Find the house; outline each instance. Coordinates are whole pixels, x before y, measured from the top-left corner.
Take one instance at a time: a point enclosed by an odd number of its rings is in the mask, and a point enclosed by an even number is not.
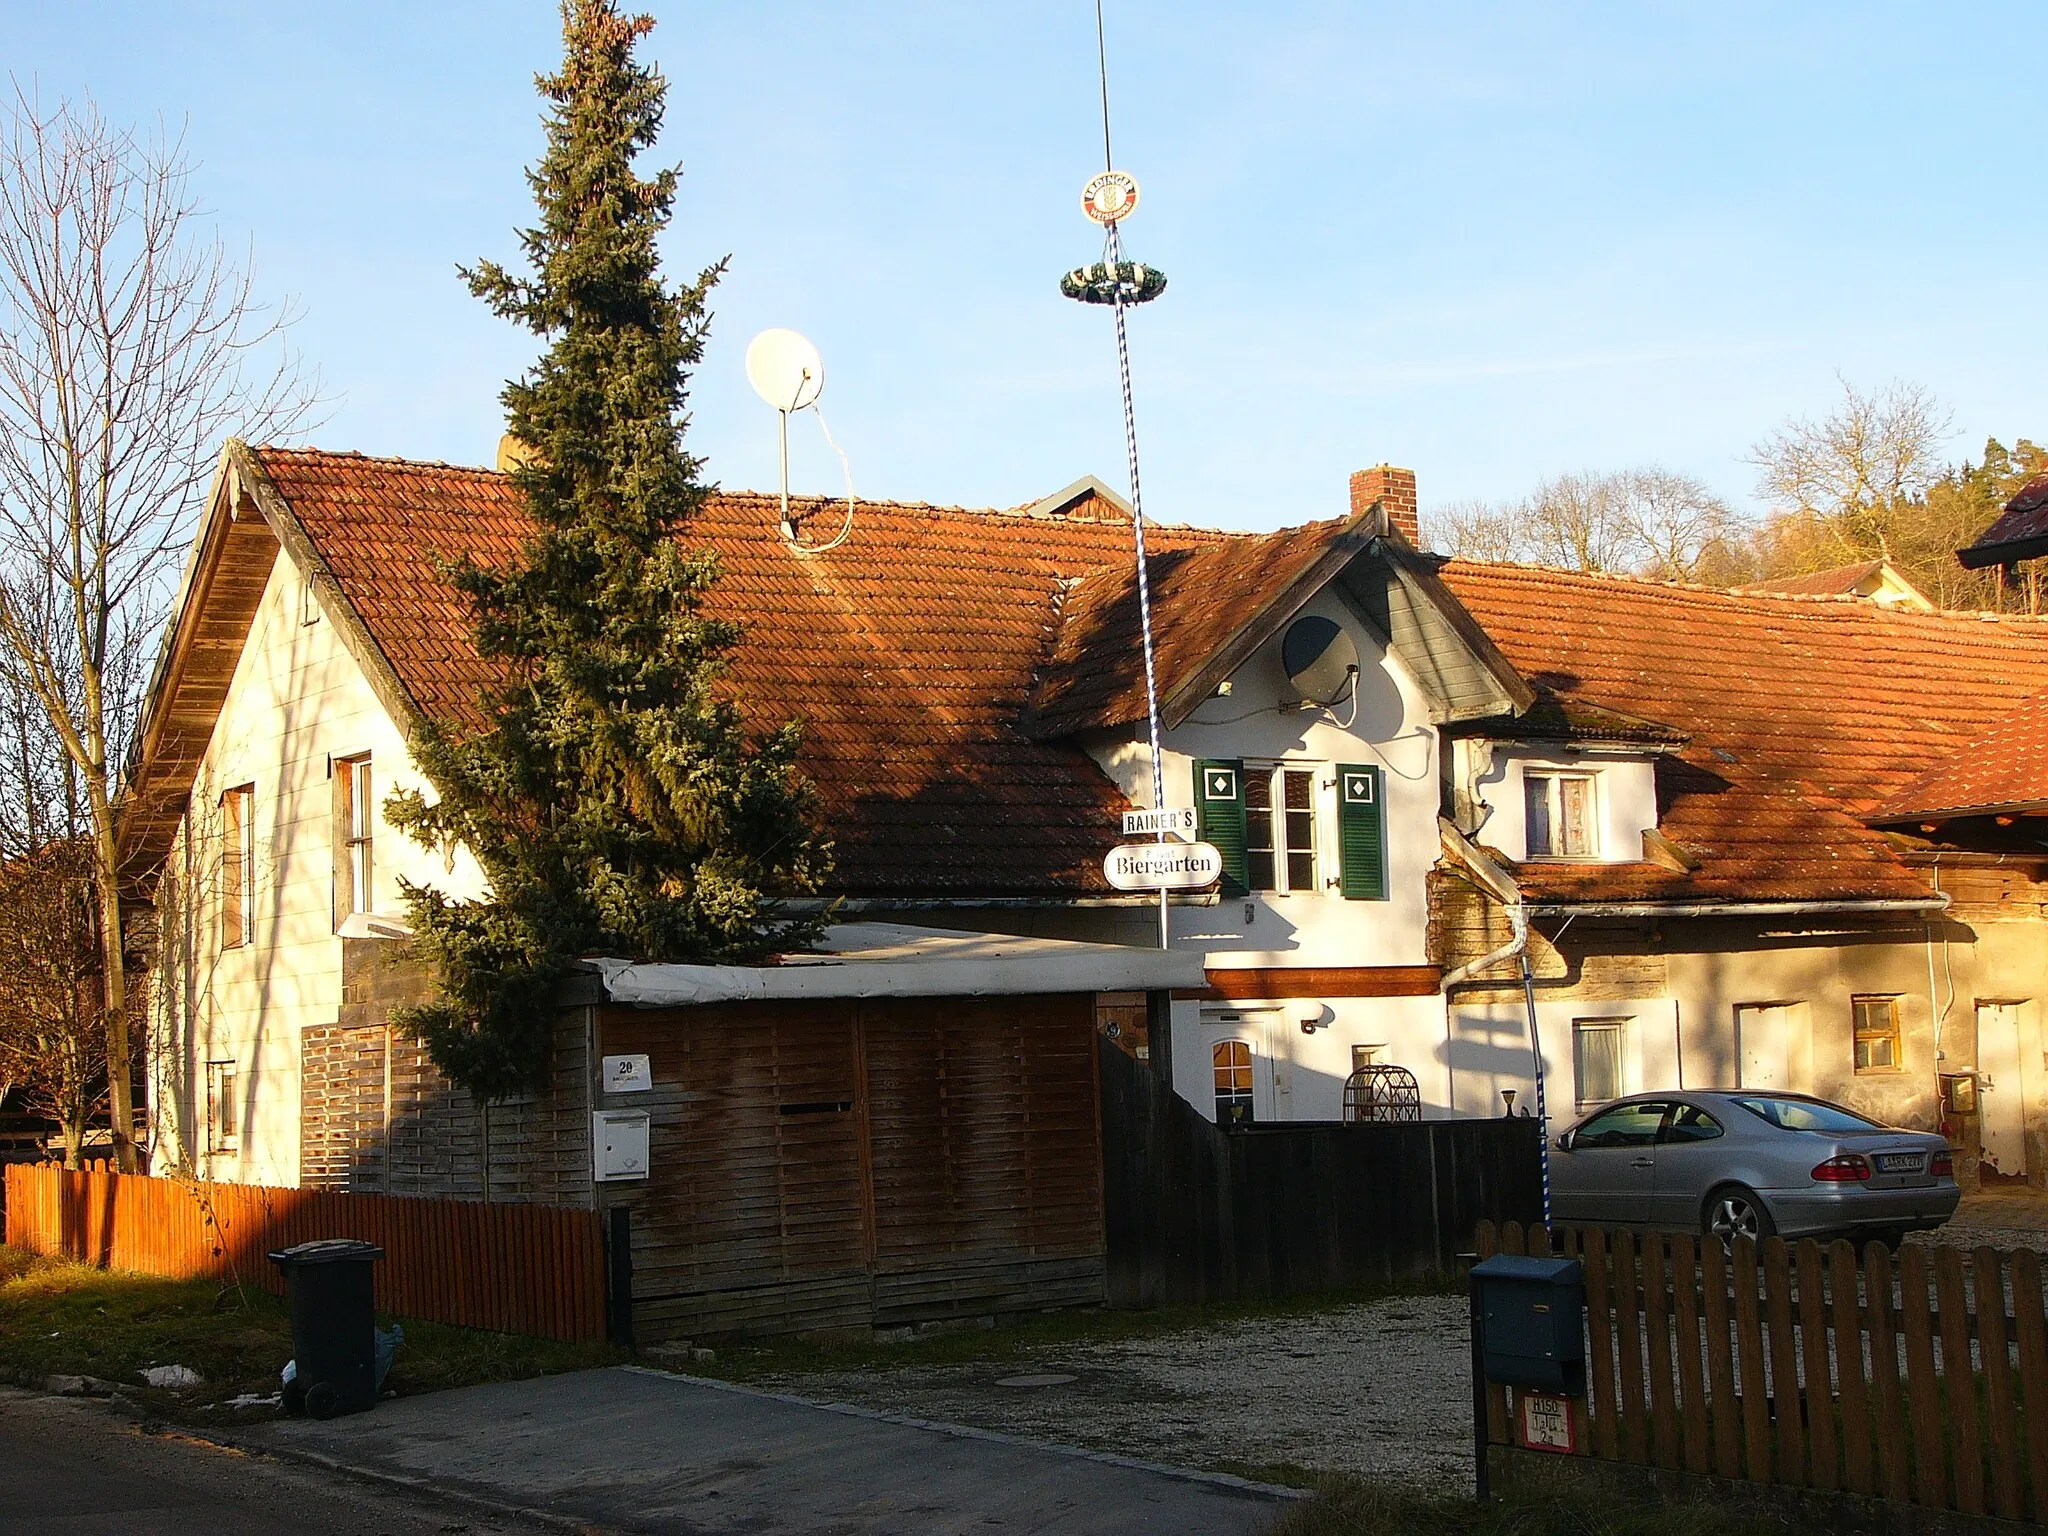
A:
[[[1934,1124],[1965,1079],[2021,1129],[2000,1170],[2048,1174],[2040,862],[2022,848],[1963,860],[1882,809],[1938,764],[1968,770],[1977,741],[2048,683],[2048,628],[2030,620],[1929,613],[1852,598],[1729,592],[1439,558],[1422,553],[1413,474],[1385,465],[1353,475],[1346,515],[1262,535],[1151,529],[1164,799],[1192,810],[1228,865],[1220,887],[1167,905],[1169,957],[1115,985],[1059,989],[1062,949],[1042,950],[1033,1007],[1052,1041],[1084,992],[1096,1029],[1165,1077],[1204,1114],[1230,1123],[1494,1115],[1534,1099],[1518,940],[1526,932],[1552,1116],[1633,1088],[1741,1083],[1823,1091],[1905,1123]],[[224,454],[142,725],[123,823],[123,853],[162,921],[151,1111],[161,1156],[223,1178],[590,1202],[598,1017],[624,1004],[601,989],[567,1030],[555,1096],[481,1106],[450,1090],[384,1016],[422,984],[402,961],[399,878],[473,896],[482,877],[466,849],[418,849],[381,819],[391,790],[424,785],[404,746],[422,714],[472,721],[483,671],[438,558],[504,559],[521,541],[525,514],[496,471],[234,444]],[[724,563],[711,607],[746,623],[731,686],[754,719],[798,718],[838,854],[833,894],[849,922],[1147,952],[1159,945],[1161,903],[1112,889],[1101,868],[1123,811],[1154,799],[1126,506],[1087,479],[1013,511],[862,503],[843,544],[806,549],[845,520],[844,504],[801,499],[791,542],[772,496],[715,494],[691,529]],[[2019,1071],[1973,1078],[1987,1037]],[[776,1104],[855,1103],[825,1092]]]
[[[1920,611],[1930,611],[1935,605],[1886,560],[1876,559],[1798,576],[1779,578],[1738,589],[1749,592],[1773,592],[1796,595],[1860,597],[1883,606],[1901,605]]]

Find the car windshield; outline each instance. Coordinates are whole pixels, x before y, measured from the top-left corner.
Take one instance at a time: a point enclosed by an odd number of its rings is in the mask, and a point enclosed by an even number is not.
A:
[[[1782,1129],[1828,1133],[1854,1132],[1883,1129],[1879,1124],[1838,1106],[1822,1102],[1800,1099],[1756,1096],[1737,1097],[1734,1102],[1769,1123]]]

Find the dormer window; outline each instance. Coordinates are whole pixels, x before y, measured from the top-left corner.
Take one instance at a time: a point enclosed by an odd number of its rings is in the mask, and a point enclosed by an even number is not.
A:
[[[1526,845],[1527,858],[1575,858],[1596,859],[1600,857],[1594,776],[1586,774],[1524,772]]]

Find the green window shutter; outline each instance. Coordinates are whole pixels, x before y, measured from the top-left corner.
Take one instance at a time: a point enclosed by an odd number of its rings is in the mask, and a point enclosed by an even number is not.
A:
[[[1388,896],[1384,775],[1379,766],[1339,764],[1337,770],[1339,798],[1338,815],[1341,895],[1346,899],[1385,900]]]
[[[1224,897],[1238,897],[1248,894],[1243,763],[1238,760],[1197,760],[1194,765],[1194,801],[1197,812],[1197,838],[1215,846],[1223,858],[1224,872],[1218,888]]]

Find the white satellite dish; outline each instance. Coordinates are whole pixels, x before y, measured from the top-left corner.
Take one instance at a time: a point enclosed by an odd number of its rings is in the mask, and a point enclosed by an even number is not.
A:
[[[758,333],[747,349],[745,365],[750,384],[765,402],[785,415],[808,408],[816,402],[822,391],[825,373],[819,352],[808,339],[791,329],[775,328]]]

